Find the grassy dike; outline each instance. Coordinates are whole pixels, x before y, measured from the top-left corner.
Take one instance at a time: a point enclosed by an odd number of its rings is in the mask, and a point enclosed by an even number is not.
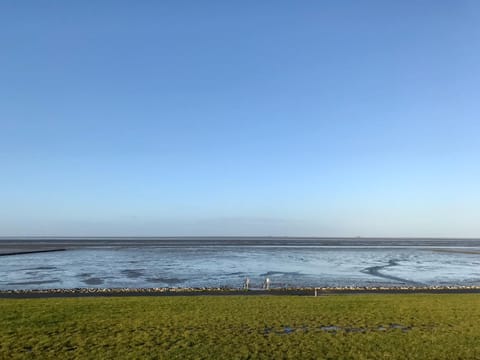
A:
[[[283,296],[213,296],[74,298],[26,299],[0,299],[0,359],[28,359],[33,358],[78,359],[185,358],[209,358],[380,359],[480,359],[480,295],[472,294],[438,295],[410,294],[406,295],[368,295],[309,297]]]

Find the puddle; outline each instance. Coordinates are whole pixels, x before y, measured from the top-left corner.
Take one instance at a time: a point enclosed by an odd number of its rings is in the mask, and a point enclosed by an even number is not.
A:
[[[5,284],[7,285],[38,285],[54,283],[60,282],[59,278],[54,280],[35,281],[17,282],[13,282]]]
[[[45,270],[55,270],[58,268],[54,266],[38,266],[40,267],[26,268],[20,270],[23,270],[28,271]]]
[[[125,269],[120,272],[128,278],[133,279],[134,279],[138,278],[144,275],[144,269]]]
[[[363,328],[345,328],[345,332],[350,333],[363,333],[367,331],[367,329]]]
[[[400,324],[390,324],[390,328],[393,329],[398,329],[402,331],[403,332],[407,332],[411,330],[412,328],[409,326],[404,326]]]
[[[274,271],[269,271],[267,272],[259,275],[262,276],[266,276],[281,275],[286,276],[290,275],[294,276],[302,274],[301,273],[296,271],[292,272],[288,272]]]
[[[332,325],[323,325],[316,327],[300,326],[302,327],[294,327],[286,326],[278,328],[271,327],[267,327],[263,329],[263,334],[266,335],[271,334],[271,333],[280,335],[283,334],[290,334],[301,331],[303,332],[314,331],[320,331],[333,334],[343,331],[347,333],[365,333],[368,331],[372,331],[385,332],[388,330],[400,330],[403,332],[407,332],[413,329],[411,326],[406,326],[399,324],[393,323],[388,325],[382,325],[375,327],[347,327]]]
[[[329,326],[322,326],[321,325],[320,330],[327,332],[335,332],[341,330],[342,330],[342,328],[337,326],[331,325]]]
[[[77,274],[76,277],[91,277],[92,275],[92,273],[80,273],[82,274]]]

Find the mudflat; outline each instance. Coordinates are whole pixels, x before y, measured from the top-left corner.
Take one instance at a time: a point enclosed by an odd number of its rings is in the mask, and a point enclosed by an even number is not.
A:
[[[195,288],[210,289],[221,288],[240,289],[248,277],[251,289],[260,290],[267,277],[271,288],[280,289],[321,287],[329,288],[348,287],[391,288],[396,287],[435,288],[480,286],[477,271],[479,259],[480,241],[473,239],[412,239],[390,238],[291,238],[241,237],[143,238],[0,238],[0,255],[4,254],[0,263],[0,290],[98,289],[147,289],[156,288],[189,289]]]

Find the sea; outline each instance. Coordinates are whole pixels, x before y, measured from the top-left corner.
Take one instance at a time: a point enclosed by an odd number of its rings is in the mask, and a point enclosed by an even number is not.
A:
[[[113,238],[75,238],[0,238],[0,290],[98,288],[243,288],[248,277],[250,289],[261,289],[268,277],[271,288],[334,287],[357,287],[452,286],[480,286],[480,239],[330,238],[258,237],[229,237]]]

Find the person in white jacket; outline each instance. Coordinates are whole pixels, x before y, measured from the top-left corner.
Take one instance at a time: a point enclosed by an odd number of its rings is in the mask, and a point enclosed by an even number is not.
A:
[[[270,288],[270,279],[267,277],[266,276],[264,283],[263,282],[263,287],[265,290],[269,290]]]

